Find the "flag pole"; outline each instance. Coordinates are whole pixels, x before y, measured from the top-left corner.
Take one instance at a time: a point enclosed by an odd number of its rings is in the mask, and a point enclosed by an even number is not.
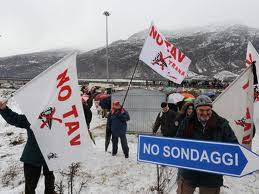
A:
[[[133,79],[138,65],[139,64],[139,60],[138,58],[136,65],[135,65],[133,73],[130,81],[125,95],[122,103],[122,108],[123,108],[126,98],[128,94],[128,92],[129,90]]]
[[[254,85],[257,85],[258,83],[257,75],[256,70],[256,61],[253,61],[252,64],[252,69],[254,80]]]
[[[256,61],[252,61],[252,70],[254,78],[254,85],[257,85],[258,83],[257,75],[256,70]],[[256,38],[257,32],[255,32],[252,42],[254,43],[254,42]]]
[[[159,170],[159,165],[158,164],[156,165],[157,169],[157,192],[160,193],[160,179],[159,181],[160,177]]]

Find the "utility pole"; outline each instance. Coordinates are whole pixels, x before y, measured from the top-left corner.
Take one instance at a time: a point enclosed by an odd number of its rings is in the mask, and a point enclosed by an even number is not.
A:
[[[108,16],[112,15],[107,11],[104,11],[103,15],[107,16],[106,17],[106,69],[107,83],[109,80],[109,65],[108,56],[109,58],[108,53]]]

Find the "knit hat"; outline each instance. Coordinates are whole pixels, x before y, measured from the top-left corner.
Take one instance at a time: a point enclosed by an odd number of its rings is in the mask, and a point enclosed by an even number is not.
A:
[[[201,95],[197,97],[194,101],[194,107],[195,109],[200,106],[208,106],[212,107],[212,102],[211,98],[205,95]]]
[[[116,109],[120,109],[121,107],[120,102],[121,101],[115,100],[112,105],[112,108]]]

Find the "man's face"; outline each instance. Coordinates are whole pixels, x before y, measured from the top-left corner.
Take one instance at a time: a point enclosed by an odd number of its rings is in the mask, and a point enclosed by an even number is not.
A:
[[[162,108],[163,113],[164,112],[167,112],[169,109],[168,104],[166,107]]]
[[[200,106],[198,107],[197,107],[196,111],[198,119],[201,121],[204,121],[205,122],[209,120],[212,114],[212,108],[209,106]]]
[[[114,112],[117,113],[121,112],[121,107],[114,107]]]

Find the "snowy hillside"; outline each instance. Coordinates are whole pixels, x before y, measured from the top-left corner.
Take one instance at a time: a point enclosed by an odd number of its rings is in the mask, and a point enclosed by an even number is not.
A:
[[[233,25],[214,25],[185,29],[173,29],[165,31],[161,29],[162,32],[170,42],[174,44],[188,56],[192,61],[189,69],[191,74],[196,74],[193,78],[197,78],[201,76],[205,76],[212,77],[218,74],[225,75],[224,70],[234,74],[239,75],[245,67],[245,56],[248,41],[252,41],[255,48],[259,49],[259,29],[252,28],[242,25]],[[10,77],[29,78],[34,77],[51,65],[56,62],[62,57],[70,51],[68,50],[61,50],[57,51],[50,51],[0,58],[0,77]],[[147,30],[145,30],[134,34],[125,40],[120,40],[113,42],[109,46],[109,66],[110,78],[117,79],[126,78],[130,78],[147,34]],[[78,54],[77,59],[78,74],[79,78],[98,79],[106,78],[106,50],[104,46],[100,48]],[[135,79],[146,79],[153,80],[164,79],[141,61],[135,75]]]
[[[153,189],[156,185],[156,165],[137,162],[137,135],[127,135],[130,149],[130,157],[126,160],[119,145],[118,155],[114,157],[109,152],[105,153],[104,150],[104,142],[105,120],[99,117],[95,108],[93,107],[93,114],[92,131],[96,138],[96,145],[88,159],[88,160],[81,164],[75,183],[75,193],[79,193],[80,188],[81,186],[81,193],[90,193],[97,194],[102,193],[109,194],[119,193],[123,194],[148,193],[154,193]],[[0,194],[18,194],[23,192],[24,188],[24,182],[22,162],[19,161],[26,139],[26,133],[25,129],[19,129],[9,125],[0,117]],[[224,194],[254,194],[259,193],[259,173],[256,172],[242,178],[225,177],[225,185],[222,189],[221,193]],[[175,180],[177,169],[169,167],[165,168],[171,174],[169,182],[171,189],[165,193],[175,193],[176,189]],[[57,186],[64,185],[64,193],[67,193],[67,177],[58,171],[55,172]],[[38,184],[37,193],[39,194],[44,193],[44,179],[42,175]],[[254,142],[254,150],[259,154],[259,135],[256,135]],[[19,112],[19,109],[16,103],[10,100],[8,105],[14,110]],[[111,151],[111,145],[108,150]],[[1,89],[0,94],[3,92]]]

